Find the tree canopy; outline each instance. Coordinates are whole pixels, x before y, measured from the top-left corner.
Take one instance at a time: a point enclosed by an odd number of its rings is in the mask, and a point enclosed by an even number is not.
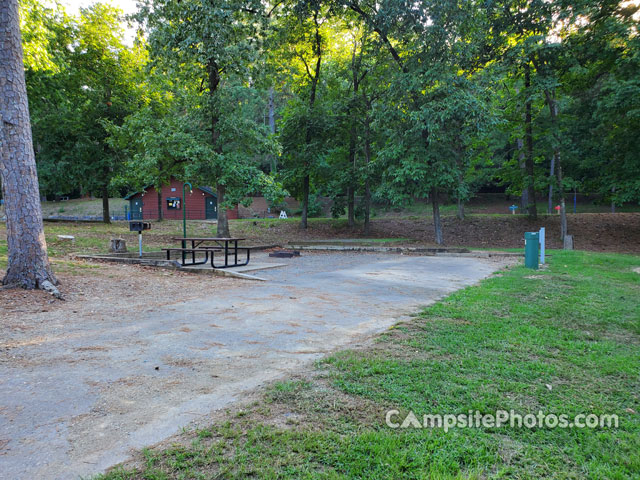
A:
[[[253,194],[264,193],[276,204],[287,191],[302,201],[302,227],[307,227],[307,217],[317,213],[317,196],[331,197],[334,215],[346,214],[352,228],[361,217],[367,231],[372,201],[402,206],[421,198],[432,201],[437,243],[446,241],[438,213],[441,201],[458,202],[458,216],[464,217],[464,204],[482,187],[499,186],[519,197],[530,216],[537,215],[536,198],[548,198],[549,205],[562,204],[566,192],[576,190],[618,204],[640,201],[640,163],[636,141],[640,118],[640,45],[637,5],[613,0],[548,2],[544,0],[437,0],[368,2],[363,0],[293,0],[262,2],[255,0],[145,0],[138,3],[139,11],[131,20],[139,30],[133,46],[124,42],[121,12],[100,2],[72,16],[58,5],[48,6],[36,0],[22,1],[23,46],[37,161],[43,194],[94,193],[102,195],[152,184],[160,188],[173,177],[215,186],[220,204],[230,206]],[[218,224],[219,234],[229,234],[224,214]]]

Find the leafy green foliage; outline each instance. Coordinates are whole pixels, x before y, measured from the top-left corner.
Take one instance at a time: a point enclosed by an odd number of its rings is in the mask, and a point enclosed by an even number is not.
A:
[[[22,0],[22,30],[35,146],[43,193],[49,195],[137,189],[144,185],[164,185],[174,176],[225,189],[229,205],[265,188],[277,204],[286,190],[303,200],[310,194],[333,198],[335,215],[357,210],[363,216],[371,201],[402,206],[439,192],[464,204],[481,187],[502,184],[512,195],[520,195],[531,182],[538,195],[551,188],[556,202],[561,191],[576,190],[618,204],[640,201],[637,148],[640,48],[637,7],[612,0],[557,2],[534,0],[461,1],[425,0],[409,5],[402,0],[388,0],[380,4],[356,0],[264,2],[253,0],[198,1],[144,0],[135,18],[146,32],[131,47],[123,44],[120,12],[99,3],[72,18],[59,6],[47,7],[36,0]],[[531,177],[525,168],[527,127],[531,126]],[[562,166],[562,183],[551,167],[552,163]],[[524,120],[527,105],[533,114],[529,126]]]
[[[142,171],[155,171],[155,184],[166,182],[168,175],[175,175],[174,167],[181,163],[182,176],[206,185],[218,185],[218,201],[221,206],[232,206],[248,195],[260,191],[262,186],[267,186],[271,196],[282,197],[283,193],[275,194],[273,179],[267,179],[260,168],[262,158],[278,154],[278,146],[273,142],[265,125],[258,121],[261,98],[250,82],[259,49],[259,28],[262,4],[254,0],[231,0],[213,3],[188,0],[180,2],[159,0],[143,2],[138,18],[145,23],[149,31],[150,51],[158,73],[169,75],[174,84],[167,86],[179,100],[168,109],[178,125],[163,125],[163,129],[150,131],[145,137],[155,148],[150,152],[143,143],[137,158],[144,161]],[[166,127],[179,133],[172,145],[165,145]],[[218,233],[228,235],[228,227],[225,220],[219,217]],[[144,129],[144,118],[137,124]]]
[[[48,56],[43,60],[27,64],[27,81],[34,135],[34,142],[42,189],[45,194],[90,193],[107,189],[112,179],[122,165],[122,153],[109,148],[110,126],[121,124],[136,108],[140,92],[138,82],[146,55],[142,44],[129,49],[123,42],[123,32],[118,11],[99,3],[89,8],[82,9],[78,18],[69,17],[61,11],[45,10],[38,19],[42,25],[31,29],[48,32]]]

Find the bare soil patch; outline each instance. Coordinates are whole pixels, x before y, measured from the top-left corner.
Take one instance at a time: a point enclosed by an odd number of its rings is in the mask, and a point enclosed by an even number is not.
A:
[[[2,314],[1,326],[8,330],[9,334],[30,330],[40,322],[40,314],[53,313],[57,316],[74,316],[103,317],[123,315],[134,315],[145,310],[201,297],[204,291],[210,291],[235,286],[240,280],[165,270],[137,265],[105,264],[86,264],[82,262],[66,261],[61,264],[54,263],[54,269],[60,282],[60,291],[66,297],[64,301],[55,300],[51,295],[43,291],[27,291],[20,289],[12,289],[0,290],[0,310]],[[0,277],[4,276],[4,270],[0,270]]]
[[[52,298],[38,292],[2,291],[3,312],[0,322],[5,334],[0,344],[0,367],[4,381],[0,402],[8,410],[0,418],[0,427],[11,441],[2,453],[9,478],[65,478],[98,472],[127,458],[131,448],[141,448],[175,434],[182,426],[205,419],[212,410],[225,408],[259,387],[352,342],[380,332],[420,306],[488,276],[501,266],[485,259],[424,257],[410,258],[399,255],[343,253],[342,254],[306,253],[287,267],[264,272],[270,282],[255,282],[153,269],[137,265],[91,264],[66,260],[55,260],[67,301],[49,303]],[[319,414],[338,399],[323,387],[315,392],[295,383],[274,389],[274,400],[293,395],[300,404],[313,404]],[[294,425],[310,416],[301,408],[283,407],[273,420],[275,425]],[[356,404],[345,402],[334,418],[356,414]],[[388,275],[367,276],[367,272],[386,271]]]
[[[536,231],[545,226],[547,233],[547,247],[553,249],[563,248],[560,239],[560,216],[542,216],[534,222],[521,215],[507,216],[490,216],[474,215],[461,220],[454,216],[443,216],[444,245],[477,248],[524,248],[524,231]],[[618,213],[614,214],[595,213],[591,214],[572,214],[568,215],[569,233],[574,235],[575,249],[600,252],[640,253],[640,213]],[[302,240],[342,238],[362,238],[361,229],[350,230],[346,222],[341,221],[314,221],[306,231],[300,229],[297,222],[272,222],[266,225],[259,222],[232,223],[232,229],[256,242],[271,243],[282,243],[283,239],[291,243]],[[433,221],[430,217],[390,218],[373,219],[371,226],[371,232],[366,238],[390,238],[411,239],[412,244],[431,246],[435,245]]]

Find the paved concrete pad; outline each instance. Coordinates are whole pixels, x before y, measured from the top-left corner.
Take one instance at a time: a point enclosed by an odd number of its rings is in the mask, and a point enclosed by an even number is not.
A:
[[[331,253],[304,253],[301,258],[273,259],[273,263],[285,263],[289,266],[259,272],[268,282],[235,281],[235,286],[216,291],[216,297],[202,292],[202,299],[162,306],[127,318],[84,318],[52,319],[59,334],[33,332],[31,340],[0,350],[0,422],[0,477],[10,479],[67,479],[99,472],[127,458],[132,448],[141,448],[177,433],[182,426],[206,418],[207,413],[233,402],[249,391],[335,349],[364,336],[383,331],[405,315],[461,287],[477,282],[502,266],[499,262],[474,258],[426,257],[377,254]],[[265,254],[258,262],[272,262]],[[176,303],[181,292],[175,292]]]

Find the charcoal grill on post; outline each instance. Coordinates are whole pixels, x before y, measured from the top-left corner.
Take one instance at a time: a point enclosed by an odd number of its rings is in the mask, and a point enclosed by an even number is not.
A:
[[[147,222],[135,221],[129,221],[130,232],[138,231],[139,249],[139,257],[142,258],[142,231],[151,229],[151,223]]]

